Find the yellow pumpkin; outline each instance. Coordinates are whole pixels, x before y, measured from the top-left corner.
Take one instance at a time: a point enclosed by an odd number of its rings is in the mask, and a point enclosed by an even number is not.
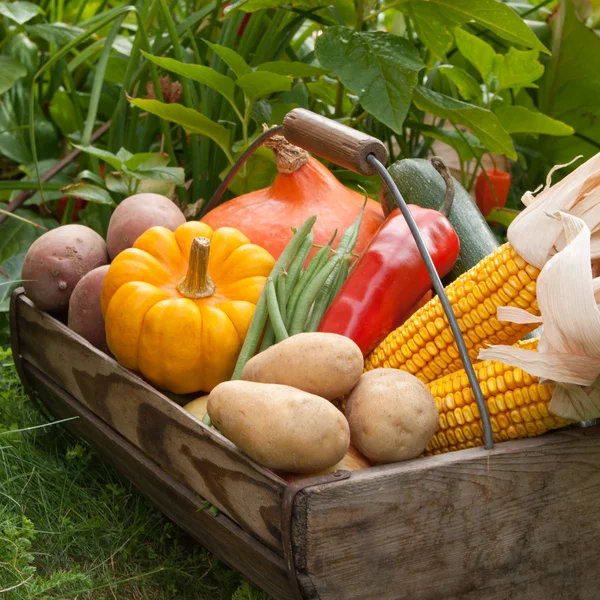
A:
[[[238,230],[226,227],[213,231],[208,225],[198,222],[187,222],[173,231],[159,226],[149,229],[138,238],[133,247],[120,252],[110,266],[103,287],[101,301],[108,346],[118,361],[127,368],[137,371],[156,386],[175,393],[208,392],[218,384],[230,378],[261,292],[276,261],[266,250],[253,244]]]

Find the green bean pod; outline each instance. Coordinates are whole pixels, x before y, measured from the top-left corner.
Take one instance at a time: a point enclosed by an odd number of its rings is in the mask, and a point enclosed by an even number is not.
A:
[[[262,341],[259,349],[259,353],[265,350],[271,346],[275,343],[275,337],[271,322],[268,320],[265,328]]]
[[[239,380],[243,369],[248,360],[256,353],[257,346],[266,324],[268,316],[266,297],[266,285],[262,291],[256,306],[247,334],[232,375],[232,380]],[[281,271],[287,267],[293,259],[314,225],[316,221],[316,216],[311,216],[296,233],[276,262],[271,272],[271,277],[277,277]]]
[[[277,288],[276,293],[277,297],[277,301],[282,319],[284,323],[286,319],[287,291],[286,282],[288,275],[285,271],[282,271],[277,278]]]
[[[279,307],[275,290],[275,286],[272,279],[268,278],[266,283],[267,297],[267,304],[270,321],[274,332],[276,341],[280,342],[289,337],[285,327]]]
[[[303,272],[303,267],[307,257],[312,249],[314,240],[314,235],[312,230],[304,241],[298,252],[291,263],[288,272],[288,276],[286,282],[286,294],[288,298],[293,291],[299,279]]]

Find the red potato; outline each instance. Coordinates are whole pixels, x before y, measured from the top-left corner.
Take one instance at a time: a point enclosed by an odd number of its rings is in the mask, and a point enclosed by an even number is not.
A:
[[[49,311],[67,310],[72,292],[81,278],[91,270],[108,263],[107,247],[101,236],[89,228],[78,224],[69,224],[50,230],[35,241],[28,250],[24,262],[22,272],[23,285],[28,296],[39,309]]]
[[[120,203],[111,217],[107,234],[107,242],[108,252],[112,261],[121,251],[131,247],[139,236],[151,227],[160,225],[173,231],[186,221],[185,217],[176,205],[167,197],[152,193],[144,193],[131,196]]]
[[[74,289],[69,302],[68,321],[68,327],[80,335],[95,347],[107,353],[108,349],[106,342],[105,325],[101,310],[100,300],[103,283],[110,265],[104,265],[94,269],[86,274],[77,284]]]

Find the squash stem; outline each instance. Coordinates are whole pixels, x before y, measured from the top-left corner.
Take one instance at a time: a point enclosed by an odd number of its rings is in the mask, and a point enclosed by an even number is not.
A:
[[[195,299],[208,297],[213,295],[216,287],[208,275],[208,266],[210,250],[210,239],[208,238],[199,236],[194,238],[191,245],[189,263],[187,274],[179,283],[177,287],[178,292],[186,298]]]

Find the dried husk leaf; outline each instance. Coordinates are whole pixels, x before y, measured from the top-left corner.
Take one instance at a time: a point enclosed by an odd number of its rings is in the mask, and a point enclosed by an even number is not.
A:
[[[598,286],[598,280],[592,278],[590,249],[591,245],[591,232],[584,220],[559,211],[552,220],[558,222],[564,235],[565,246],[544,265],[537,280],[537,296],[543,329],[536,352],[510,346],[493,346],[480,352],[478,357],[483,360],[494,360],[520,368],[548,383],[556,384],[549,409],[556,415],[569,419],[591,419],[600,417],[600,313],[595,296]],[[517,308],[502,307],[498,312],[498,319],[502,321],[540,323],[539,319]]]
[[[541,269],[549,258],[564,247],[566,242],[560,221],[547,219],[546,215],[559,211],[566,212],[582,219],[588,226],[592,234],[591,255],[595,258],[600,257],[600,152],[555,185],[549,187],[549,178],[546,188],[535,197],[529,192],[523,196],[522,200],[526,207],[511,224],[507,233],[507,238],[519,255],[529,263]]]

